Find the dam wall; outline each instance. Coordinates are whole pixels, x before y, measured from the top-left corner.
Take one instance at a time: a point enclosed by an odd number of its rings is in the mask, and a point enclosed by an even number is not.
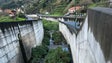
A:
[[[88,11],[88,15],[85,20],[84,20],[82,25],[80,29],[81,30],[77,30],[79,32],[77,33],[76,34],[74,30],[76,30],[75,27],[71,25],[64,22],[60,22],[59,24],[59,28],[61,32],[67,41],[67,42],[70,46],[72,54],[73,60],[74,63],[112,63],[112,42],[111,44],[112,33],[111,28],[112,30],[112,9],[108,8],[103,8],[99,7],[97,8],[89,9]]]
[[[40,46],[43,38],[44,33],[42,21],[40,20],[36,21],[38,20],[31,20],[33,21],[29,21],[13,22],[4,22],[0,23],[0,63],[25,63],[29,61],[31,57],[31,50],[32,48],[38,46],[39,44]]]

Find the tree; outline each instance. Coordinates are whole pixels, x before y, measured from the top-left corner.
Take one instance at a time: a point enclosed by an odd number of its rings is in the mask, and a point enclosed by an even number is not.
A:
[[[61,33],[62,32],[57,31],[53,33],[54,44],[59,45],[63,44],[62,43],[62,42],[65,43],[66,43],[66,41]]]
[[[12,1],[10,2],[8,2],[1,5],[2,8],[5,9],[11,9],[19,7],[21,7],[21,5],[23,5],[22,1],[16,1],[18,2]]]
[[[48,46],[49,45],[49,41],[50,37],[49,33],[45,30],[44,33],[45,31],[44,36],[44,38],[42,42],[43,45],[47,45]]]
[[[95,3],[102,1],[100,0],[91,0]]]
[[[43,45],[39,46],[35,47],[37,48],[32,49],[32,59],[33,57],[32,63],[39,63],[46,55],[48,51],[48,50],[47,46]]]
[[[44,30],[45,34],[44,32],[44,38],[42,43],[48,45],[49,45],[50,34],[49,33],[50,30],[57,31],[58,29],[58,23],[56,22],[52,22],[45,20],[43,20],[44,29],[45,31]]]
[[[65,51],[63,51],[61,47],[58,47],[58,48],[50,50],[48,53],[48,54],[45,58],[45,63],[70,63],[70,59],[71,61],[70,57],[70,53]]]
[[[44,29],[47,31],[52,30],[56,31],[59,30],[58,27],[59,29],[58,22],[55,22],[44,20],[43,19]]]

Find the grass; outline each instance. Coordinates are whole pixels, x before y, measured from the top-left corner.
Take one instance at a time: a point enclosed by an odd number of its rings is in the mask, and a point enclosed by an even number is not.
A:
[[[0,18],[0,22],[13,22],[20,21],[24,21],[25,19],[26,18],[15,17],[17,18],[12,18],[8,16],[1,16]]]

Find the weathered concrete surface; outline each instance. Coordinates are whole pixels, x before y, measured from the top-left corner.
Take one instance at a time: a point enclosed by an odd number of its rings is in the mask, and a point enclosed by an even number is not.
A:
[[[112,23],[112,9],[104,8],[95,8],[93,9],[89,9],[88,13],[88,17],[86,18],[82,27],[78,33],[77,35],[74,31],[73,35],[70,31],[70,29],[67,29],[70,27],[67,27],[67,24],[64,24],[60,22],[60,25],[59,23],[60,30],[64,36],[70,46],[73,58],[74,63],[112,63],[112,45],[111,41],[112,33],[111,29],[112,27],[111,21]]]
[[[88,22],[89,26],[88,24],[90,31],[92,31],[95,38],[97,42],[99,42],[101,48],[103,52],[105,59],[105,60],[110,62],[111,60],[111,63],[112,63],[112,41],[111,43],[112,35],[112,29],[111,31],[112,27],[112,9],[108,8],[95,8],[88,11]]]
[[[67,42],[70,46],[72,54],[73,60],[75,63],[77,62],[76,59],[76,49],[77,51],[76,46],[76,37],[75,32],[72,36],[72,34],[66,25],[60,22],[59,25],[59,29],[65,38]]]
[[[25,21],[23,22],[14,22],[4,23],[0,23],[0,63],[24,63],[23,57],[21,52],[22,52],[20,47],[21,47],[19,43],[19,39],[20,41],[21,39],[24,46],[25,51],[27,60],[29,60],[31,56],[31,49],[36,46],[41,44],[41,43],[43,36],[43,26],[41,21]],[[18,35],[21,35],[21,38],[18,38]]]

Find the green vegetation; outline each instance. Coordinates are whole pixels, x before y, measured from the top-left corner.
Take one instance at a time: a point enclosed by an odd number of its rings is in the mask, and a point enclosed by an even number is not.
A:
[[[89,5],[89,8],[92,8],[97,6],[97,4],[93,4]]]
[[[44,38],[42,43],[48,45],[49,45],[49,41],[50,37],[49,31],[53,30],[54,31],[58,31],[59,29],[58,22],[53,22],[45,20],[43,20],[44,31],[45,33],[44,34]]]
[[[48,48],[44,45],[40,45],[42,46],[37,46],[36,48],[32,49],[32,56],[33,58],[32,63],[38,63],[42,62],[47,63],[70,63],[71,58],[70,57],[70,53],[66,51],[63,51],[61,47],[55,48],[57,49],[51,49],[48,53]]]
[[[58,24],[60,24],[58,22],[54,22],[45,20],[43,20],[44,29],[47,31],[54,30],[55,31],[59,30],[59,28]]]
[[[61,47],[58,47],[58,48],[50,50],[45,58],[45,63],[70,63],[70,53],[66,51],[63,51]]]
[[[55,16],[63,15],[63,11],[66,6],[67,6],[70,1],[60,0],[37,0],[39,1],[30,2],[28,5],[28,2],[25,6],[26,13],[37,13],[46,14],[44,13],[49,12],[51,16],[52,15],[57,15]]]
[[[47,55],[49,50],[48,50],[50,35],[49,37],[49,32],[47,32],[53,29],[54,30],[58,30],[58,23],[56,22],[52,22],[44,20],[43,19],[44,29],[44,40],[43,38],[42,45],[40,46],[35,47],[37,48],[32,49],[32,54],[33,60],[32,58],[32,63],[38,63],[42,61],[44,61],[45,56]]]
[[[34,13],[38,13],[45,14],[47,12],[49,12],[51,16],[52,15],[58,16],[62,15],[67,12],[68,9],[72,6],[79,4],[86,4],[90,3],[91,4],[87,7],[91,7],[89,8],[98,6],[105,7],[105,4],[100,5],[98,4],[97,6],[97,3],[99,3],[107,1],[108,0],[65,0],[67,1],[63,0],[22,0],[24,1],[20,0],[9,0],[11,1],[7,0],[1,0],[0,3],[0,8],[1,6],[4,10],[4,8],[8,8],[13,9],[19,7],[19,9],[22,5],[23,6],[25,7],[21,9],[23,9],[27,12],[26,13],[30,14]]]
[[[58,6],[60,7],[56,7],[54,10],[54,13],[53,11],[51,15],[54,16],[62,16],[63,14],[63,10],[64,10],[66,6]]]
[[[63,44],[62,43],[62,42],[65,43],[66,43],[66,41],[64,37],[62,36],[61,32],[58,31],[53,33],[54,44],[59,45]]]
[[[8,16],[1,16],[0,18],[0,22],[11,22],[24,21],[25,19],[26,18],[22,18],[18,17],[12,18]]]
[[[61,1],[63,2],[56,6],[55,7],[51,13],[51,15],[56,16],[60,16],[65,14],[63,12],[64,10],[68,4],[68,2],[65,2]]]
[[[56,45],[57,44],[58,45],[59,44],[60,46],[61,42],[65,42],[65,39],[64,38],[58,30],[59,30],[58,22],[53,22],[45,20],[43,20],[44,30],[44,38],[42,42],[42,45],[41,46],[37,46],[37,47],[32,49],[32,61],[30,62],[35,63],[70,63],[71,58],[70,57],[70,53],[66,51],[63,51],[61,47],[54,49],[49,49],[51,50],[48,49],[50,36],[49,31],[54,30],[53,37]]]
[[[43,35],[47,38],[44,38],[44,42],[48,44],[46,41],[49,41],[50,36],[49,35],[49,31],[54,31],[53,36],[54,44],[59,45],[63,42],[64,43],[66,43],[66,41],[62,35],[59,31],[59,23],[57,22],[55,22],[44,20],[43,21],[45,31],[45,35]]]
[[[49,42],[50,36],[48,32],[48,31],[45,30],[44,33],[44,38],[42,44],[45,45],[49,46]]]
[[[109,3],[105,1],[101,1],[99,2],[90,4],[88,7],[90,8],[97,7],[108,7],[109,5]]]
[[[13,1],[7,1],[3,3],[0,4],[0,8],[1,7],[4,9],[13,9],[18,7],[22,7],[20,6],[24,4],[23,3],[22,1],[15,1],[11,0]]]
[[[40,45],[42,46],[37,46],[37,47],[32,49],[32,56],[33,58],[32,63],[41,63],[39,62],[43,61],[44,57],[47,55],[48,51],[48,47],[45,45]]]

